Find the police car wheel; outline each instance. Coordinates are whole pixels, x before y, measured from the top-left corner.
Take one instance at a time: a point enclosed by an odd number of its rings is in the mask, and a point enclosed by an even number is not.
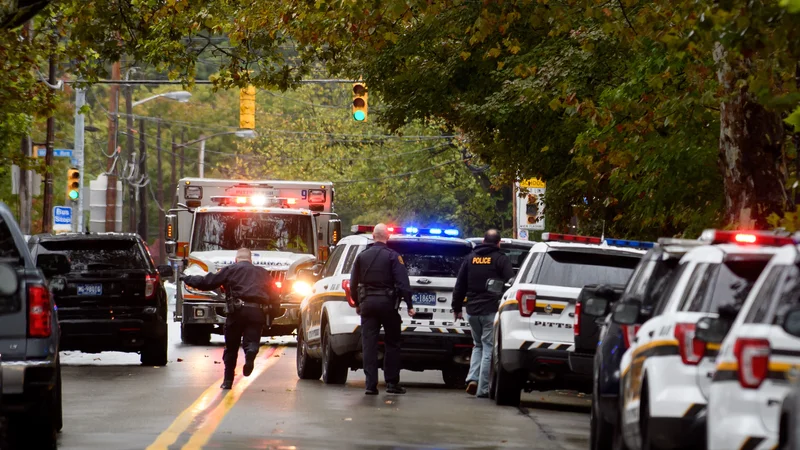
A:
[[[145,344],[141,351],[140,360],[141,364],[145,366],[165,366],[168,362],[168,339],[166,335],[164,337],[148,340]]]
[[[308,353],[308,346],[301,326],[298,329],[296,360],[296,367],[298,378],[306,380],[318,380],[322,374],[322,367],[320,359],[312,358]]]
[[[181,324],[181,339],[184,344],[191,345],[208,345],[211,340],[211,327],[204,324],[200,325],[192,324]]]
[[[456,366],[454,367],[449,367],[442,370],[442,378],[447,388],[454,389],[466,389],[466,379],[469,369]]]
[[[651,415],[649,407],[649,400],[647,379],[645,378],[641,387],[640,416],[639,421],[641,444],[640,446],[641,450],[653,450],[657,448],[652,441],[649,428]]]
[[[612,448],[613,440],[612,441],[613,431],[613,426],[604,420],[600,414],[596,410],[596,402],[593,403],[590,415],[590,440],[591,450],[608,450]]]
[[[494,366],[496,375],[495,384],[495,400],[497,405],[504,406],[519,406],[521,398],[522,382],[521,374],[517,373],[512,373],[505,371],[502,365],[502,346],[501,333],[498,333],[497,349],[497,357]]]
[[[348,366],[345,359],[334,352],[331,346],[331,339],[330,326],[326,323],[322,344],[322,379],[325,384],[345,384],[348,376]]]

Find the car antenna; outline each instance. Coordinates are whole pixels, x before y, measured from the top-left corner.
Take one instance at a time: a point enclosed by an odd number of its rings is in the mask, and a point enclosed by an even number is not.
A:
[[[603,220],[601,236],[601,241],[603,241],[605,240],[604,236],[605,224],[606,223],[605,220]]]

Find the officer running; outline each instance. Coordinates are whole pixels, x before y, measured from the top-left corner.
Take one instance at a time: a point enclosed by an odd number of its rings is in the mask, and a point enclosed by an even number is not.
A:
[[[467,310],[474,346],[470,361],[470,368],[467,380],[467,393],[482,398],[487,398],[493,341],[493,325],[495,315],[498,311],[500,297],[504,289],[504,284],[514,276],[513,267],[508,257],[500,251],[501,235],[496,229],[490,229],[485,233],[483,243],[477,246],[464,262],[459,272],[454,289],[452,304],[455,320],[463,319],[462,307],[466,296]]]
[[[351,285],[354,289],[351,294],[361,318],[363,359],[364,369],[366,376],[366,395],[378,395],[378,340],[381,325],[384,329],[385,339],[384,376],[387,386],[387,393],[398,394],[406,394],[406,389],[399,385],[400,363],[401,318],[398,312],[400,298],[406,302],[409,316],[414,316],[409,277],[400,254],[388,248],[386,244],[389,238],[387,227],[383,224],[379,224],[374,227],[373,234],[374,243],[369,245],[366,250],[357,256],[351,274]]]
[[[237,251],[235,264],[225,267],[216,273],[210,273],[204,276],[182,276],[181,280],[192,288],[209,291],[221,287],[225,289],[228,312],[224,329],[225,345],[223,356],[224,366],[224,380],[220,388],[231,389],[238,357],[238,352],[241,344],[245,353],[244,376],[249,376],[254,368],[254,362],[259,349],[262,330],[266,323],[266,310],[271,304],[273,308],[279,305],[279,297],[269,272],[252,264],[252,255],[250,250],[244,248]]]

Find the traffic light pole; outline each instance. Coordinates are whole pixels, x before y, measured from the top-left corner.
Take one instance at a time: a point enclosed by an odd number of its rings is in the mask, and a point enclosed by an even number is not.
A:
[[[79,193],[77,203],[77,220],[73,220],[76,232],[80,232],[83,230],[84,208],[84,194],[83,190],[85,173],[84,168],[84,116],[81,112],[81,108],[85,105],[86,90],[82,88],[76,88],[75,112],[74,123],[74,148],[75,156],[77,160],[80,177],[79,178]]]

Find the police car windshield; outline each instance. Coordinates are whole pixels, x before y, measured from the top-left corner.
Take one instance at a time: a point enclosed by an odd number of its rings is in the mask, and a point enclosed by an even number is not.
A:
[[[242,248],[265,251],[279,251],[314,254],[312,216],[293,214],[245,212],[207,212],[196,214],[191,252],[202,251],[235,250]]]
[[[640,260],[638,255],[625,256],[617,254],[590,252],[552,251],[545,254],[537,279],[533,282],[537,284],[575,288],[581,288],[589,284],[626,284]]]
[[[524,262],[530,250],[531,246],[518,245],[512,244],[501,244],[501,252],[507,255],[511,262],[515,273],[518,271]]]
[[[390,240],[387,245],[392,249],[400,253],[404,260],[409,276],[448,277],[456,277],[466,255],[470,254],[472,247],[462,242],[429,242]]]
[[[147,269],[148,265],[144,253],[140,248],[137,242],[131,239],[66,239],[62,240],[44,241],[38,244],[45,250],[40,253],[55,252],[64,254],[70,259],[71,271],[76,272],[102,270],[143,269]]]

